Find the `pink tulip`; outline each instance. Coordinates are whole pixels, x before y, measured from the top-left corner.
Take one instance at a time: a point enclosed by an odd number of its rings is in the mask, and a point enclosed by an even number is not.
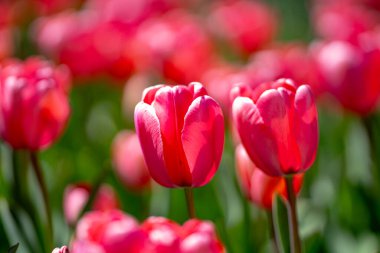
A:
[[[238,0],[240,1],[219,1],[212,11],[209,19],[210,27],[215,34],[231,43],[234,47],[247,54],[251,53],[270,43],[276,34],[277,19],[276,19],[273,10],[268,6],[258,1]]]
[[[142,229],[148,236],[148,242],[145,250],[148,252],[161,252],[180,253],[181,233],[181,227],[176,223],[166,218],[162,217],[150,217],[141,225]]]
[[[184,233],[184,237],[181,244],[181,253],[226,253],[223,245],[219,240],[216,234],[214,226],[211,222],[193,219],[186,222],[183,226]]]
[[[138,137],[134,132],[130,131],[121,131],[116,137],[113,144],[113,162],[117,173],[124,184],[127,188],[138,191],[138,190],[142,190],[150,186],[150,176],[147,168],[145,164],[144,158]]]
[[[248,155],[243,146],[239,144],[236,149],[235,155],[236,165],[236,171],[239,182],[242,190],[244,194],[249,200],[262,208],[271,209],[273,200],[273,199],[277,193],[286,199],[287,195],[285,185],[285,179],[282,177],[272,177],[267,175],[258,168],[250,159]],[[295,175],[293,182],[294,192],[298,193],[301,189],[302,184],[303,180],[303,174]]]
[[[73,245],[73,252],[76,253],[84,252],[109,253],[118,253],[122,252],[135,253],[142,253],[141,248],[143,248],[146,240],[145,233],[143,233],[135,219],[117,210],[102,212],[94,211],[87,214],[79,221],[76,232],[76,236]],[[90,248],[93,251],[89,251]]]
[[[70,77],[65,67],[61,66],[55,68],[50,62],[37,58],[30,58],[24,62],[14,61],[4,65],[0,71],[0,132],[1,138],[14,148],[19,149],[40,150],[48,147],[60,136],[67,122],[70,112],[67,93],[70,85]]]
[[[380,44],[368,34],[363,34],[362,38],[365,43],[357,45],[342,41],[336,41],[324,43],[315,47],[315,56],[321,76],[323,77],[323,83],[325,90],[334,96],[344,108],[363,116],[367,115],[375,110],[378,104],[380,97],[380,79],[377,77],[380,70]]]
[[[154,86],[145,90],[141,102],[137,104],[135,111],[135,125],[147,166],[153,179],[163,186],[170,187],[199,187],[205,185],[211,180],[218,168],[222,154],[224,142],[224,120],[221,108],[212,98],[208,96],[204,87],[199,83],[192,83],[188,86],[178,85],[173,87],[162,85]]]
[[[69,248],[68,250],[67,246],[64,246],[60,248],[56,248],[51,252],[54,253],[69,253]]]
[[[233,97],[235,97],[233,104],[233,114],[234,122],[239,133],[242,143],[253,162],[264,172],[271,176],[278,176],[289,175],[306,171],[311,166],[315,159],[318,143],[318,127],[317,110],[311,90],[308,85],[302,85],[297,88],[291,80],[287,79],[280,79],[275,82],[259,86],[249,94],[245,92],[239,87],[234,88],[231,92]]]
[[[79,215],[82,210],[87,202],[90,194],[91,188],[89,185],[85,184],[68,185],[65,190],[63,203],[64,215],[67,222],[72,225],[76,222]],[[99,190],[92,207],[93,210],[101,211],[105,211],[117,209],[119,205],[116,194],[111,187],[107,185],[103,185]]]

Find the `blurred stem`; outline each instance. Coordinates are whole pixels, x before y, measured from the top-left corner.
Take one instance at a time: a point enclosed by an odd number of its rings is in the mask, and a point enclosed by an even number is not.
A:
[[[293,176],[287,176],[289,177],[285,177],[287,194],[288,194],[288,200],[289,200],[287,204],[288,214],[289,231],[291,240],[291,252],[294,253],[301,253],[301,243],[299,235],[298,226],[297,212],[296,205],[296,195],[294,191],[293,184]]]
[[[192,188],[188,187],[187,187],[185,188],[184,188],[186,200],[188,213],[190,219],[196,218],[194,205],[194,201],[193,192]]]
[[[275,225],[273,217],[272,210],[268,210],[266,211],[268,219],[268,223],[270,239],[272,243],[274,250],[275,253],[280,253],[280,252],[276,235]]]
[[[47,234],[48,246],[49,248],[53,248],[53,241],[54,235],[52,219],[52,212],[50,203],[48,195],[48,191],[46,185],[43,173],[41,166],[39,162],[38,155],[36,152],[31,151],[30,153],[30,157],[32,165],[32,167],[36,176],[42,195],[44,203],[45,211],[47,219]]]
[[[40,249],[35,249],[37,250],[32,252],[47,252],[47,248],[45,244],[44,237],[42,230],[41,225],[38,214],[36,211],[35,207],[30,199],[28,185],[28,166],[27,159],[28,161],[27,153],[23,151],[12,150],[12,162],[13,180],[14,178],[13,187],[14,199],[16,203],[14,208],[21,207],[26,213],[29,217],[31,221],[39,243]],[[11,202],[10,205],[14,205]]]

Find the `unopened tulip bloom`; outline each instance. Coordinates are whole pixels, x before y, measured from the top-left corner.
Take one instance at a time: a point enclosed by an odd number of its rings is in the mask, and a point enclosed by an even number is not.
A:
[[[121,180],[128,189],[139,191],[137,190],[142,190],[150,186],[150,176],[148,170],[146,166],[138,137],[133,131],[127,131],[127,130],[119,133],[115,138],[112,151],[114,167]]]
[[[67,122],[70,113],[70,109],[68,101],[68,91],[70,84],[70,76],[66,68],[62,66],[56,67],[49,62],[38,58],[30,58],[23,62],[14,61],[4,64],[0,70],[0,134],[2,139],[15,149],[26,149],[34,151],[46,148],[54,142],[61,134]]]
[[[90,194],[91,188],[88,184],[76,184],[67,186],[64,193],[63,205],[64,213],[65,218],[68,223],[72,225],[76,223],[79,215],[88,200]],[[92,206],[93,210],[101,211],[105,211],[117,209],[119,207],[119,203],[115,192],[110,186],[106,185],[102,185],[99,190],[96,196]]]
[[[68,250],[67,246],[64,246],[60,248],[56,248],[51,252],[54,253],[69,253],[69,248]]]
[[[170,187],[199,187],[205,185],[211,180],[218,168],[222,154],[224,142],[224,120],[221,108],[212,98],[208,96],[204,87],[199,83],[192,83],[188,86],[178,85],[173,87],[162,85],[153,86],[145,90],[141,102],[137,104],[135,111],[135,125],[147,166],[153,179],[163,186]]]
[[[310,87],[307,85],[302,85],[298,87],[289,79],[280,79],[272,83],[262,85],[253,90],[251,94],[244,92],[240,92],[241,87],[235,87],[231,92],[232,96],[235,97],[233,104],[233,118],[242,143],[251,159],[262,171],[271,176],[281,176],[304,172],[311,166],[315,159],[318,143],[318,126],[317,111],[315,103]]]
[[[236,165],[236,171],[240,186],[245,196],[252,202],[262,208],[268,209],[272,208],[273,199],[277,193],[278,194],[286,199],[287,195],[285,186],[285,179],[282,177],[272,177],[267,175],[258,168],[251,160],[245,150],[243,146],[239,144],[236,149],[235,155]],[[295,176],[293,183],[294,191],[298,194],[300,190],[302,185],[303,177],[302,173]]]

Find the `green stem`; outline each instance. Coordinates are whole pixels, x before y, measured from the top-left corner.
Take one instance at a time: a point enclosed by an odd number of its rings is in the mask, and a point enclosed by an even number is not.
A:
[[[285,177],[287,194],[288,194],[288,201],[287,205],[288,213],[289,229],[291,241],[291,252],[294,253],[300,253],[302,252],[301,247],[301,243],[299,235],[298,227],[298,223],[296,205],[296,195],[294,191],[293,184],[293,176],[287,176],[289,177]]]
[[[280,252],[276,235],[275,229],[275,225],[273,217],[272,210],[269,210],[265,213],[267,213],[268,221],[269,233],[271,242],[272,242],[274,250],[275,253],[280,253]]]
[[[53,247],[53,240],[54,236],[51,207],[48,195],[48,191],[46,185],[43,174],[42,169],[39,162],[38,156],[36,152],[30,152],[30,156],[32,167],[36,176],[42,195],[44,203],[45,212],[47,219],[47,233],[48,247],[51,248]]]
[[[186,200],[188,213],[190,219],[196,218],[194,205],[194,201],[193,192],[192,188],[187,187],[185,188],[184,188]]]

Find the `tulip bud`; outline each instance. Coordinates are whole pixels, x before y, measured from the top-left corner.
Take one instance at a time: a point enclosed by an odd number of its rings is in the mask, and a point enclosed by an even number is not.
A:
[[[63,204],[64,211],[64,215],[66,220],[69,224],[75,224],[78,217],[88,200],[90,194],[91,188],[89,185],[85,184],[68,185],[65,190]],[[103,211],[112,210],[118,208],[119,204],[115,193],[112,188],[107,185],[103,185],[99,190],[92,206],[93,210]]]
[[[192,83],[188,86],[180,85],[173,87],[158,85],[145,89],[142,100],[135,108],[135,125],[147,166],[153,179],[163,186],[170,187],[199,187],[205,185],[211,180],[219,166],[222,154],[224,142],[224,120],[221,108],[212,98],[208,96],[204,87],[199,83]]]
[[[310,168],[315,159],[318,143],[318,127],[317,110],[311,90],[308,85],[302,85],[297,88],[291,80],[287,79],[280,79],[275,82],[261,85],[253,90],[251,94],[240,92],[241,87],[235,87],[231,92],[235,98],[233,104],[233,117],[243,145],[251,159],[262,171],[271,176],[278,176],[289,175],[303,172]]]
[[[3,65],[0,71],[0,137],[15,149],[19,149],[38,150],[46,148],[52,144],[61,134],[67,122],[70,112],[67,93],[70,85],[70,77],[66,68],[62,66],[54,67],[50,62],[37,58],[30,58],[24,62],[13,61]]]
[[[130,131],[123,131],[118,134],[115,139],[113,145],[113,160],[116,172],[120,177],[125,186],[130,189],[135,190],[141,190],[145,188],[149,187],[151,178],[147,169],[145,163],[143,155],[138,137],[134,132]]]
[[[64,246],[60,248],[56,248],[51,252],[54,253],[69,253],[69,251],[67,247],[68,246]]]
[[[271,210],[272,206],[273,199],[277,193],[284,198],[287,199],[287,194],[285,186],[285,179],[281,177],[272,177],[267,175],[258,168],[250,159],[243,146],[239,144],[236,149],[235,157],[236,161],[236,169],[237,177],[239,181],[241,189],[244,194],[250,201],[263,208]],[[298,194],[302,186],[303,178],[303,174],[295,175],[293,182],[294,191]]]

